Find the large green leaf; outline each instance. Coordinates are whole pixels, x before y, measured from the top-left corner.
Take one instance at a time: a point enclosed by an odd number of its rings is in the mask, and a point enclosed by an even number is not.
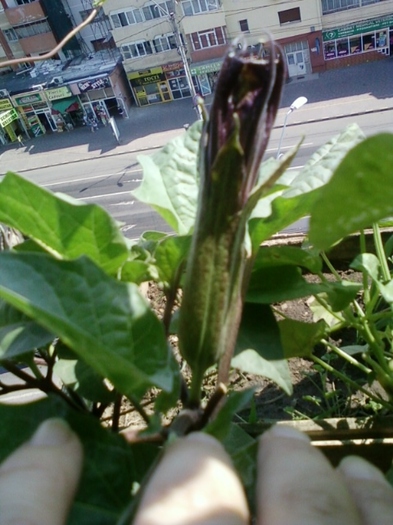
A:
[[[251,278],[246,299],[248,302],[269,304],[304,297],[325,291],[326,287],[324,283],[313,283],[309,282],[304,278],[300,269],[295,266],[284,265],[282,266],[260,267],[253,272]]]
[[[288,365],[286,361],[281,343],[279,328],[270,307],[263,305],[246,303],[243,310],[243,314],[236,345],[235,355],[231,362],[231,366],[244,372],[263,376],[273,381],[283,389],[289,396],[292,392],[292,385]]]
[[[255,272],[267,267],[278,266],[285,266],[289,265],[302,267],[312,273],[319,273],[322,269],[322,260],[320,256],[313,251],[291,246],[262,246],[258,251],[253,268]]]
[[[178,234],[185,235],[190,232],[194,224],[196,213],[198,194],[198,183],[197,160],[202,122],[198,121],[191,126],[184,134],[168,143],[163,149],[153,156],[139,156],[138,159],[143,168],[144,174],[142,183],[133,193],[139,200],[153,207]]]
[[[288,184],[288,189],[281,191],[273,200],[271,195],[265,198],[267,203],[265,217],[253,218],[250,222],[250,233],[253,245],[256,246],[301,218],[309,215],[318,197],[322,187],[327,183],[347,152],[363,139],[364,135],[357,125],[353,124],[337,136],[333,138],[316,152],[312,156],[301,170],[293,179],[286,176],[278,180],[278,184]],[[258,205],[261,212],[263,202]]]
[[[336,170],[333,176],[320,194],[311,211],[311,215],[309,236],[310,240],[318,249],[325,250],[344,237],[358,230],[369,226],[374,223],[393,214],[393,134],[383,133],[366,139],[350,151]]]
[[[0,463],[19,446],[28,440],[41,422],[52,417],[63,417],[78,435],[82,442],[84,450],[84,462],[82,476],[67,525],[115,525],[119,517],[129,501],[133,483],[140,483],[158,453],[158,447],[145,444],[129,446],[123,438],[101,427],[98,421],[88,415],[74,411],[65,403],[57,398],[50,397],[38,402],[18,406],[0,405]]]
[[[34,350],[42,347],[50,342],[54,339],[54,335],[19,311],[14,308],[10,305],[0,300],[0,359],[14,359]]]
[[[148,387],[156,386],[171,393],[174,385],[173,357],[167,345],[162,325],[140,293],[136,285],[119,282],[107,275],[86,257],[73,261],[57,261],[46,255],[40,254],[2,252],[0,256],[0,296],[5,300],[58,336],[79,356],[103,377],[108,378],[118,391],[130,397],[143,395]]]
[[[0,221],[19,230],[57,258],[63,259],[73,259],[85,254],[110,274],[114,274],[126,259],[128,254],[128,249],[125,241],[116,223],[105,210],[94,204],[83,204],[68,197],[57,196],[50,192],[15,174],[8,172],[0,184]]]
[[[284,319],[277,324],[279,326],[284,353],[286,358],[301,357],[307,357],[311,355],[315,346],[322,338],[326,336],[327,331],[327,327],[324,321],[319,321],[316,323],[306,323],[291,319]]]
[[[186,258],[187,257],[191,242],[191,237],[189,236],[183,237],[169,236],[159,243],[154,254],[156,262],[157,272],[159,280],[167,286],[171,287],[179,278],[179,273]]]

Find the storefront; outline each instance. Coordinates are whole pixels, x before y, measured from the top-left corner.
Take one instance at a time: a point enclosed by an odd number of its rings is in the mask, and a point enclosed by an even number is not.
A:
[[[51,110],[43,90],[39,92],[22,94],[12,97],[13,103],[18,109],[26,127],[33,136],[37,136],[45,133],[48,131],[56,131],[56,124],[51,113]]]
[[[157,103],[166,102],[172,100],[167,80],[162,67],[157,67],[142,71],[129,73],[127,75],[138,106],[144,106]]]
[[[393,15],[389,15],[381,18],[359,22],[322,32],[324,57],[326,61],[349,57],[373,51],[377,51],[387,55],[392,54],[392,49],[390,48],[391,32],[393,29]]]
[[[8,110],[0,112],[0,127],[2,131],[1,135],[3,144],[6,144],[9,139],[12,143],[16,141],[18,136],[21,132],[18,125],[19,116],[16,110],[13,108]]]
[[[213,92],[216,81],[220,70],[222,65],[222,60],[218,61],[211,61],[206,63],[196,64],[191,67],[191,74],[196,77],[197,85],[197,91],[203,96],[209,95]]]
[[[118,107],[118,103],[113,90],[109,76],[105,75],[81,80],[75,83],[70,85],[71,91],[74,95],[78,95],[77,100],[81,102],[81,107],[75,108],[75,100],[68,110],[70,114],[70,109],[75,111],[75,115],[78,119],[78,125],[82,122],[84,117],[88,119],[97,118],[97,113],[102,112],[108,118],[112,111],[117,111]]]
[[[182,98],[187,98],[191,96],[191,92],[184,68],[184,64],[181,62],[177,62],[162,66],[162,68],[169,86],[171,97],[174,100]]]
[[[68,86],[63,86],[46,91],[46,95],[51,107],[51,113],[55,120],[56,121],[57,131],[63,131],[66,129],[70,130],[79,125],[82,125],[83,120],[82,115],[82,109],[78,97],[73,94]]]

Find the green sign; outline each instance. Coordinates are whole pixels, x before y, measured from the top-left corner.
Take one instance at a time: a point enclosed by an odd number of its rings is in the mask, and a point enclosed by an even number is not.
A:
[[[329,41],[369,32],[378,31],[386,28],[393,25],[393,15],[389,15],[382,18],[372,20],[368,20],[351,24],[334,29],[328,30],[322,32],[323,41]]]
[[[11,109],[13,107],[9,99],[0,99],[0,111],[5,111]]]
[[[43,102],[44,100],[43,96],[39,93],[34,93],[30,94],[25,94],[21,96],[17,96],[13,97],[15,104],[19,106],[28,105],[33,104],[31,103]]]
[[[18,119],[18,114],[15,109],[13,109],[0,114],[0,126],[3,128],[10,124],[14,120]]]
[[[199,75],[218,71],[220,70],[222,65],[222,61],[215,61],[217,62],[213,62],[206,64],[193,66],[190,69],[192,75]]]

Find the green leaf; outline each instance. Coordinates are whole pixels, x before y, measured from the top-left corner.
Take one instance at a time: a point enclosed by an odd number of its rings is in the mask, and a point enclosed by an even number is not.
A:
[[[350,151],[335,172],[331,180],[324,188],[314,205],[311,214],[309,237],[311,242],[319,249],[327,249],[342,238],[358,230],[369,226],[373,223],[387,217],[393,213],[393,134],[383,133],[366,139]]]
[[[121,272],[121,280],[125,282],[132,282],[136,284],[140,284],[147,281],[151,279],[150,266],[147,262],[139,260],[133,260],[129,261],[126,261],[122,267]]]
[[[171,288],[179,279],[179,273],[181,270],[189,251],[191,243],[191,237],[189,236],[183,237],[169,236],[159,243],[154,254],[157,268],[158,278],[166,287]]]
[[[54,367],[54,373],[68,388],[72,388],[76,392],[84,399],[94,402],[113,403],[116,398],[116,392],[108,389],[104,382],[103,378],[99,376],[96,372],[73,352],[60,342],[56,344],[56,350],[58,358]]]
[[[119,282],[111,278],[87,258],[83,257],[74,261],[57,261],[43,254],[16,254],[4,251],[0,256],[0,296],[5,300],[55,334],[102,377],[108,378],[118,391],[129,397],[143,395],[148,387],[155,386],[171,393],[174,384],[172,355],[167,345],[162,325],[152,311],[136,285]]]
[[[301,267],[315,274],[321,272],[322,268],[322,260],[320,256],[313,251],[291,246],[262,246],[258,251],[253,268],[253,271],[258,271],[263,269],[263,268],[275,266],[289,266],[289,265]]]
[[[57,196],[48,191],[17,175],[9,172],[0,183],[0,221],[17,229],[33,240],[44,249],[57,258],[66,259],[73,259],[83,255],[90,257],[95,263],[111,274],[115,273],[126,259],[128,254],[128,249],[116,223],[105,210],[94,204],[82,204],[69,198]]]
[[[14,359],[43,346],[49,343],[54,339],[54,335],[8,304],[0,300],[0,359]]]
[[[296,221],[310,214],[322,188],[329,180],[335,170],[348,151],[363,139],[364,135],[356,124],[350,126],[340,134],[332,139],[318,150],[309,160],[297,175],[292,180],[288,174],[278,180],[278,184],[287,184],[289,188],[280,192],[273,200],[270,195],[265,198],[271,201],[265,211],[266,215],[262,218],[255,218],[250,220],[250,234],[254,248],[276,233],[291,225]]]
[[[198,194],[198,183],[197,160],[202,123],[198,121],[191,126],[182,136],[176,138],[170,142],[159,152],[151,157],[139,155],[138,160],[142,166],[144,173],[142,184],[132,193],[139,200],[153,207],[173,229],[178,234],[185,235],[190,232],[194,224],[196,213]]]
[[[284,355],[281,343],[279,328],[270,307],[263,305],[246,303],[243,310],[243,314],[236,345],[235,355],[231,362],[231,366],[244,372],[263,376],[273,381],[285,391],[289,396],[292,392],[292,385],[288,365]]]
[[[325,290],[326,286],[322,283],[311,283],[306,281],[302,275],[301,270],[294,266],[286,266],[261,267],[252,272],[249,286],[246,298],[247,302],[270,304],[278,302],[300,298],[319,293]]]
[[[158,446],[143,444],[129,446],[122,437],[103,428],[98,421],[88,415],[74,411],[65,403],[57,398],[50,397],[40,401],[18,406],[0,405],[0,463],[20,445],[29,439],[40,423],[49,418],[56,417],[64,418],[82,441],[84,452],[84,460],[82,476],[67,524],[72,525],[115,525],[123,510],[129,502],[133,483],[140,483],[158,454]]]
[[[342,314],[338,311],[335,315],[319,303],[315,297],[307,303],[313,314],[313,320],[316,322],[322,319],[331,330],[338,325],[344,323],[344,318]],[[320,295],[326,300],[327,298],[325,293]]]
[[[249,404],[254,394],[254,389],[250,388],[242,391],[231,391],[226,398],[223,406],[214,420],[207,425],[204,430],[207,433],[214,436],[220,441],[226,440],[232,424],[233,416],[244,407]],[[226,443],[229,447],[229,442]]]
[[[316,323],[306,323],[291,319],[284,319],[278,323],[279,326],[284,353],[286,358],[301,357],[308,357],[312,355],[315,346],[322,338],[326,336],[326,325],[324,321],[319,321]]]

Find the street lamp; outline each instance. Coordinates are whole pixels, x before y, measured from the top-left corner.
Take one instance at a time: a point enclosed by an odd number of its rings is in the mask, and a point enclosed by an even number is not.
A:
[[[287,123],[288,116],[295,110],[299,109],[300,108],[307,103],[308,99],[304,96],[300,96],[292,103],[287,112],[285,116],[284,123],[278,147],[276,158],[277,160],[280,158],[281,154],[281,147],[282,141],[284,136]]]

